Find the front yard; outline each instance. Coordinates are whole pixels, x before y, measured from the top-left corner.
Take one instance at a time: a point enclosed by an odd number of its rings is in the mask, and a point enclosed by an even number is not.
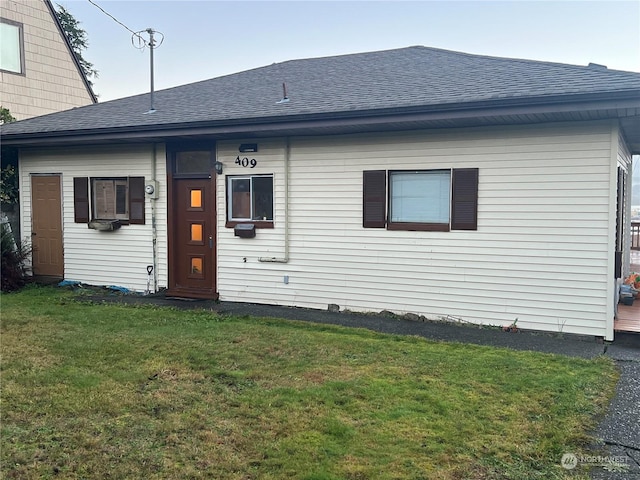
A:
[[[229,317],[203,311],[180,311],[166,308],[95,305],[78,302],[70,291],[33,287],[15,294],[2,294],[2,382],[1,465],[4,478],[225,479],[519,479],[586,478],[586,471],[566,471],[559,465],[563,453],[583,453],[589,441],[588,433],[612,394],[618,373],[608,359],[587,360],[379,334],[368,331],[271,319]]]

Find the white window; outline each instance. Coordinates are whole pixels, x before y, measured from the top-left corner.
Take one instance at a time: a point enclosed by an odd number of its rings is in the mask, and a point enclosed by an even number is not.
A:
[[[233,176],[227,177],[228,199],[227,211],[228,221],[235,222],[239,221],[243,222],[247,221],[260,222],[273,222],[273,175],[254,175],[252,176]]]
[[[128,181],[127,178],[110,178],[106,179],[92,178],[92,201],[93,213],[92,218],[102,220],[129,220],[129,215]]]
[[[24,73],[23,62],[23,40],[22,25],[18,23],[3,19],[0,19],[0,70],[16,73]]]
[[[448,224],[450,216],[450,204],[451,174],[450,170],[432,170],[434,171],[390,172],[390,223]]]

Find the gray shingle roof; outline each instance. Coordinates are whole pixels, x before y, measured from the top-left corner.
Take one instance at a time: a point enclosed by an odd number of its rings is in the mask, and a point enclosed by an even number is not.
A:
[[[257,121],[274,121],[283,117],[304,118],[311,116],[402,111],[422,108],[439,109],[447,106],[520,100],[525,102],[560,96],[599,95],[609,93],[636,92],[640,98],[640,73],[616,71],[597,66],[581,66],[526,60],[489,57],[418,46],[399,49],[330,57],[294,60],[155,92],[155,114],[145,114],[149,109],[149,95],[145,94],[87,106],[31,119],[3,126],[3,135],[111,129],[141,128],[172,125],[234,123]],[[287,87],[289,102],[281,104],[283,81]]]

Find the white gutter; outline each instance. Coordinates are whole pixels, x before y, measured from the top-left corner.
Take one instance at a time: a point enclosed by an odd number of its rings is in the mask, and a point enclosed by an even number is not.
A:
[[[284,206],[284,257],[280,258],[274,257],[262,257],[258,258],[258,262],[271,263],[289,263],[289,183],[290,143],[289,137],[286,136],[284,150],[284,195],[285,199]]]

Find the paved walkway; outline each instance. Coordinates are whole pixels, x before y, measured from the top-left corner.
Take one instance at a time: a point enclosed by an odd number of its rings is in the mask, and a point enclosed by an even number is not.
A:
[[[393,316],[356,314],[243,303],[174,299],[158,295],[143,296],[131,295],[100,295],[85,297],[90,300],[130,304],[150,304],[188,309],[203,309],[225,314],[280,318],[369,329],[384,333],[420,336],[431,339],[560,354],[584,358],[593,358],[603,354],[613,358],[622,372],[614,398],[607,414],[598,427],[595,433],[599,443],[596,447],[603,447],[609,456],[616,456],[618,467],[606,469],[599,467],[593,469],[592,478],[599,480],[640,480],[640,334],[617,334],[614,343],[598,343],[591,337],[529,332],[505,333],[494,328],[444,322],[418,321]]]

